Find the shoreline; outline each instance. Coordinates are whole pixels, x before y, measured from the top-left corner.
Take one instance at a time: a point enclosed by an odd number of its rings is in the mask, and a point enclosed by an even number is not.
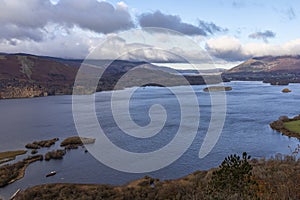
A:
[[[38,156],[33,156],[35,157],[28,159],[30,160],[26,160],[26,164],[22,167],[18,173],[18,176],[15,178],[9,181],[8,184],[11,184],[18,180],[22,179],[24,176],[27,168],[30,164],[35,162],[37,161],[41,161],[41,155],[36,155]]]
[[[285,116],[279,117],[279,119],[270,123],[269,126],[274,130],[282,134],[283,135],[290,137],[292,137],[296,138],[300,140],[300,133],[297,133],[290,130],[285,127],[284,123],[288,122],[299,121],[300,121],[300,115],[296,116],[292,118],[289,118]]]
[[[27,167],[32,163],[37,161],[41,161],[43,160],[43,156],[41,155],[36,155],[34,156],[29,156],[21,161],[11,164],[8,164],[1,166],[0,171],[0,178],[1,176],[0,183],[0,187],[2,188],[17,181],[18,180],[22,179],[24,177]]]
[[[0,96],[0,101],[3,100],[8,100],[23,99],[27,99],[44,98],[48,97],[65,96],[71,96],[74,94],[72,93],[67,93],[63,94],[57,94],[45,96],[41,96],[25,97],[21,97],[5,98],[1,98]],[[254,81],[244,80],[232,80],[230,81],[225,81],[217,83],[201,84],[190,84],[190,86],[203,86],[207,85],[209,87],[212,85],[228,83],[233,82],[259,82],[265,84],[270,84],[268,83],[263,83],[263,81],[253,80]],[[129,89],[127,88],[139,87],[139,86],[133,86],[131,87],[122,88],[114,89],[110,89],[98,91],[94,92],[96,93],[91,93],[94,94],[101,92],[104,92],[115,91]],[[173,87],[186,86],[184,85],[174,85],[170,86],[166,86],[169,87]],[[163,86],[151,85],[152,87],[156,87],[160,88]],[[92,95],[89,93],[87,94],[81,94],[84,95]],[[140,87],[144,87],[145,86],[141,86]],[[214,87],[213,85],[212,87]],[[222,85],[221,87],[223,87]]]

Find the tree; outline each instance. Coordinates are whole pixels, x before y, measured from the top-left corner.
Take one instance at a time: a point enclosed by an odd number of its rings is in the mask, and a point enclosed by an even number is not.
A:
[[[256,198],[257,183],[252,179],[252,166],[248,161],[250,158],[245,151],[242,155],[242,158],[236,154],[226,157],[219,167],[219,169],[213,172],[211,180],[208,186],[209,195],[214,199],[252,199]]]

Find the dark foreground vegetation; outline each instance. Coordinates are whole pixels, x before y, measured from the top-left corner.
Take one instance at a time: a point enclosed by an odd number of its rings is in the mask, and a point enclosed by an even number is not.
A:
[[[175,199],[243,199],[300,199],[300,160],[297,160],[295,156],[285,156],[277,155],[273,158],[268,160],[262,159],[259,160],[255,159],[250,160],[250,158],[245,152],[242,156],[232,155],[226,158],[218,168],[207,171],[198,171],[180,179],[174,180],[162,181],[148,177],[134,181],[124,186],[97,185],[77,184],[48,184],[33,187],[19,193],[16,198],[20,200],[51,200],[53,199],[66,200],[80,199],[85,200],[110,199]]]

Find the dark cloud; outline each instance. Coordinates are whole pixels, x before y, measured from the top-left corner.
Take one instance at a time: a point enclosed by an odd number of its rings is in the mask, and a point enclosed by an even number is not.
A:
[[[57,24],[62,26],[71,27],[76,26],[96,32],[105,34],[122,30],[131,29],[134,25],[132,19],[125,5],[121,3],[117,4],[115,7],[106,2],[99,2],[96,0],[61,0],[55,5],[48,0],[28,0],[24,1],[14,0],[0,0],[0,20],[1,26],[0,36],[3,39],[28,39],[36,41],[41,40],[42,38],[41,34],[46,26],[51,23]],[[16,30],[14,34],[13,28]]]
[[[243,61],[248,59],[252,57],[253,56],[246,55],[243,53],[241,49],[215,49],[211,48],[208,46],[206,46],[206,48],[210,55],[214,56],[214,57],[222,59],[230,62],[239,61]]]
[[[159,11],[157,11],[153,13],[146,13],[139,16],[139,23],[141,27],[154,27],[165,28],[173,30],[189,35],[199,35],[206,36],[210,34],[218,29],[222,29],[212,23],[208,23],[201,21],[200,22],[200,26],[194,26],[194,25],[183,22],[182,21],[180,17],[176,15],[168,15],[163,13]]]
[[[221,26],[218,26],[215,24],[211,22],[207,22],[200,20],[199,21],[199,27],[207,33],[212,34],[214,34],[216,32],[224,32],[228,30],[228,29],[220,27]]]
[[[96,0],[61,0],[55,5],[53,9],[56,14],[53,18],[53,21],[57,23],[66,24],[70,26],[76,25],[84,29],[88,29],[96,32],[105,34],[117,31],[130,29],[134,26],[133,22],[129,13],[127,9],[120,4],[115,7],[109,3],[105,2],[99,2]]]
[[[15,42],[11,42],[15,39],[26,40],[28,39],[39,42],[40,41],[42,41],[44,32],[43,30],[39,29],[25,28],[19,27],[13,24],[6,24],[8,25],[3,25],[0,30],[0,39],[10,41],[12,45]]]
[[[265,42],[268,42],[268,38],[273,38],[277,35],[275,33],[269,30],[267,30],[263,32],[256,32],[249,35],[248,37],[254,39],[261,39]]]

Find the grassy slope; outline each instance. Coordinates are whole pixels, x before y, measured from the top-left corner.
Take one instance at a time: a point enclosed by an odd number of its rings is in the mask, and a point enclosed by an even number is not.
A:
[[[284,125],[285,128],[291,131],[299,134],[300,136],[300,120],[295,121],[285,122]]]

